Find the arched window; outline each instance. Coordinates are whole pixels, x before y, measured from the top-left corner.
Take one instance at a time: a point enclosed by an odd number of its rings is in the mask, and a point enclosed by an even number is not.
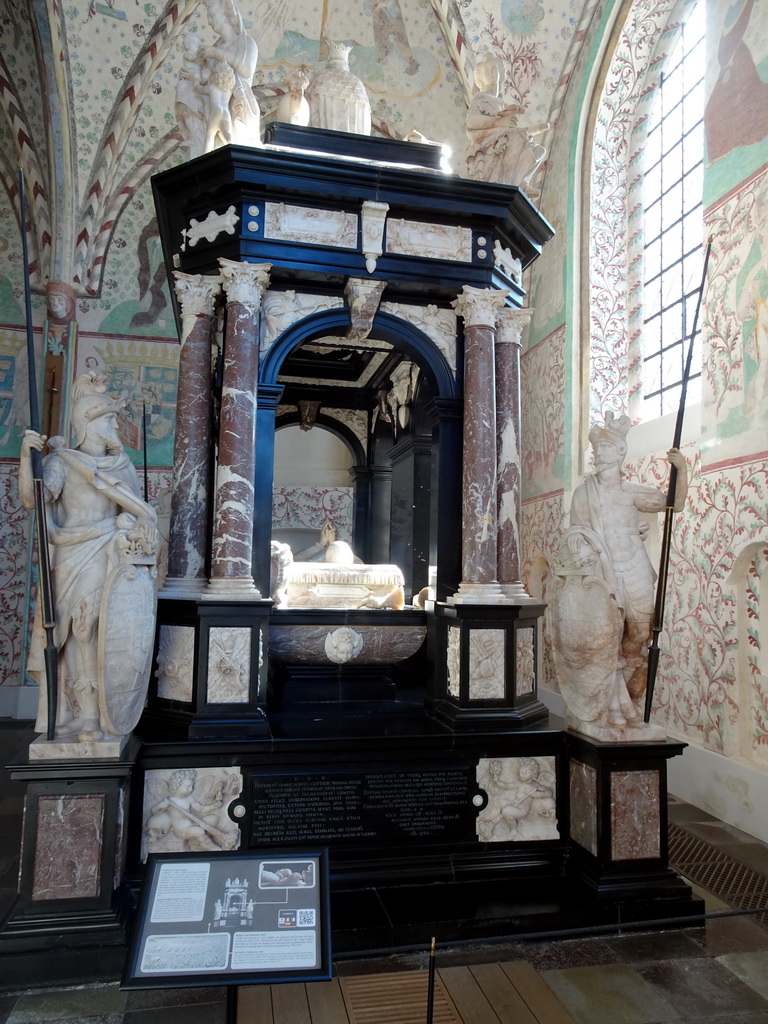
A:
[[[653,228],[646,224],[646,204],[651,218],[658,215],[660,226],[669,215],[645,201],[645,174],[651,166],[653,117],[663,78],[674,83],[675,51],[684,29],[697,7],[697,0],[634,0],[605,65],[606,72],[595,110],[589,201],[589,418],[594,421],[602,418],[607,409],[626,410],[633,420],[644,418],[646,316],[656,311],[650,301],[646,312],[646,236]],[[670,134],[681,108],[666,100],[659,109],[670,111],[656,137]],[[682,237],[693,220],[699,221],[698,251],[701,242],[700,177],[697,195],[698,211],[691,210]],[[669,255],[672,235],[667,235],[664,263],[675,264]],[[682,158],[678,156],[676,179],[682,192]],[[690,259],[678,268],[678,283],[691,267]],[[690,306],[678,304],[677,342],[681,335],[680,314]],[[678,193],[673,186],[667,204],[672,209]],[[658,313],[662,310],[662,284],[658,284]],[[675,219],[682,222],[682,206],[679,201]],[[695,175],[691,173],[687,187],[693,188]],[[699,0],[702,29],[704,3]],[[680,282],[675,298],[683,298]],[[672,159],[681,152],[671,146]],[[653,247],[647,263],[657,257]],[[672,284],[664,283],[671,298]]]
[[[661,77],[647,134],[644,182],[644,235],[643,420],[677,411],[702,271],[702,183],[704,144],[704,121],[705,27],[704,4],[700,2],[691,12]],[[701,401],[701,327],[697,326],[687,397],[688,402]]]

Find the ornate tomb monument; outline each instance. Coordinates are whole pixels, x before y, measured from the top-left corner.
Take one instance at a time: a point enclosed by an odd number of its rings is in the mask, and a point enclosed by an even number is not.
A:
[[[135,895],[150,853],[329,847],[335,956],[459,939],[691,915],[700,906],[668,867],[665,829],[666,761],[683,747],[655,736],[579,735],[548,715],[537,694],[544,606],[527,594],[520,580],[520,463],[519,360],[522,332],[530,317],[521,276],[554,232],[518,184],[460,178],[441,171],[439,146],[370,137],[357,113],[344,131],[304,123],[303,82],[296,83],[294,124],[269,124],[261,145],[218,147],[153,178],[158,221],[178,318],[181,345],[168,572],[159,597],[150,689],[132,748],[100,774],[120,776],[110,796],[128,824],[112,844],[115,890]],[[344,483],[328,483],[303,449],[319,432],[334,436],[345,453]],[[224,43],[201,55],[203,62],[249,54],[242,26],[214,1],[207,6]],[[28,929],[40,934],[36,864],[46,854],[33,845],[14,942]],[[306,91],[310,112],[324,92],[348,84],[342,52]],[[293,431],[292,483],[285,486],[275,438]],[[84,735],[104,728],[91,716],[73,724]],[[110,886],[102,870],[101,910]],[[16,776],[32,780],[31,761]]]

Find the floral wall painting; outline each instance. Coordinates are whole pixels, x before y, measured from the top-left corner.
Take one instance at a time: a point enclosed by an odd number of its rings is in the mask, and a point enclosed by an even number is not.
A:
[[[545,494],[562,488],[565,429],[565,328],[563,327],[523,353],[521,361],[521,404],[524,427],[522,434],[523,497]]]
[[[740,455],[744,450],[765,451],[765,431],[768,421],[766,402],[768,395],[768,172],[763,169],[708,212],[707,225],[713,244],[703,321],[705,340],[704,414],[702,428],[704,462]]]
[[[734,0],[729,4],[712,5],[711,15],[719,22],[710,34],[709,55],[710,74],[716,76],[709,89],[709,97],[705,108],[706,158],[709,170],[705,186],[705,204],[721,193],[728,180],[741,180],[765,162],[765,141],[768,136],[768,29],[760,13],[761,3],[757,0]],[[722,161],[725,167],[716,166]]]

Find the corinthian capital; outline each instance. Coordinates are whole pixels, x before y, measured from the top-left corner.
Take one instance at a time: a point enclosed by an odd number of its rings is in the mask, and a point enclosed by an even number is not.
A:
[[[451,303],[457,312],[464,320],[466,326],[486,326],[493,327],[496,322],[499,310],[503,307],[509,292],[505,290],[476,288],[465,284],[461,294]]]
[[[256,264],[220,258],[218,262],[220,267],[228,303],[237,302],[250,308],[255,312],[260,310],[263,295],[269,283],[269,273],[271,269],[271,263]]]
[[[183,315],[213,314],[214,300],[221,290],[221,277],[208,275],[184,273],[180,271],[174,271],[174,276],[176,280],[175,290],[180,303]]]
[[[221,276],[190,274],[179,271],[173,271],[176,280],[175,289],[181,310],[182,322],[182,343],[189,335],[199,315],[213,315],[215,300],[221,289]]]
[[[534,311],[532,308],[522,308],[508,307],[499,311],[497,318],[497,326],[496,343],[509,343],[521,346],[522,331],[529,322]]]

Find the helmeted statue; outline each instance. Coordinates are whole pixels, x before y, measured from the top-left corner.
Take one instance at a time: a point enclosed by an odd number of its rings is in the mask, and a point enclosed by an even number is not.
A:
[[[107,396],[105,376],[96,371],[78,376],[73,385],[71,422],[74,445],[67,447],[63,437],[52,438],[42,468],[56,617],[53,635],[58,654],[58,704],[54,740],[83,743],[123,737],[134,729],[143,708],[153,649],[158,534],[156,511],[140,497],[137,474],[121,444],[117,429],[117,416],[124,404]],[[46,731],[48,714],[43,657],[44,638],[38,609],[27,668],[41,683],[37,731]],[[28,429],[22,441],[19,481],[20,495],[25,508],[34,508],[35,500],[29,450],[42,450],[46,438]]]
[[[568,724],[578,731],[604,741],[664,739],[662,728],[644,722],[639,703],[646,689],[647,657],[655,599],[654,572],[643,543],[649,529],[639,513],[661,513],[666,507],[667,494],[656,489],[627,482],[621,473],[630,422],[626,414],[617,418],[609,411],[602,426],[596,424],[589,433],[595,469],[574,492],[568,528],[551,563],[555,581],[548,595],[547,626],[558,682],[568,710]],[[687,494],[687,466],[679,449],[670,449],[667,456],[677,470],[674,511],[681,511]]]

